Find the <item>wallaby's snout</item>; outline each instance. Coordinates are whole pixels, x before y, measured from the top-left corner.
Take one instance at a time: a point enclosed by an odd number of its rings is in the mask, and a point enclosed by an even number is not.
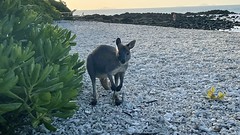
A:
[[[90,78],[92,82],[93,92],[93,99],[91,103],[92,105],[96,105],[97,101],[96,82],[96,78],[99,78],[102,85],[105,89],[112,89],[114,92],[114,96],[116,105],[122,104],[120,103],[123,101],[119,100],[119,99],[116,92],[121,90],[123,83],[125,71],[127,70],[128,66],[128,61],[130,60],[131,56],[130,50],[135,46],[136,40],[131,41],[131,42],[126,45],[123,45],[120,38],[117,38],[116,43],[117,47],[116,48],[111,46],[103,45],[102,45],[98,47],[90,54],[89,55],[87,59],[87,70],[89,74]],[[120,77],[120,84],[118,84],[119,79]]]

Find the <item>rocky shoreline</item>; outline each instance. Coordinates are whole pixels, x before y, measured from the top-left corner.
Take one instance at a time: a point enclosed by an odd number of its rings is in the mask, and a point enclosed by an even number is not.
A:
[[[76,16],[72,19],[76,20],[89,21],[94,21],[110,23],[134,24],[141,25],[161,26],[168,27],[182,28],[193,29],[213,30],[226,29],[230,29],[234,27],[235,26],[240,26],[240,15],[233,12],[230,12],[226,10],[214,10],[210,11],[195,13],[188,12],[184,14],[180,13],[170,13],[172,14],[164,13],[126,13],[118,15],[98,15],[100,14],[81,16]]]

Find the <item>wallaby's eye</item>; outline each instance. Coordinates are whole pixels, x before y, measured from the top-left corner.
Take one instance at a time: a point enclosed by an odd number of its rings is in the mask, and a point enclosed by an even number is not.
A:
[[[127,52],[126,55],[129,55],[131,53]]]

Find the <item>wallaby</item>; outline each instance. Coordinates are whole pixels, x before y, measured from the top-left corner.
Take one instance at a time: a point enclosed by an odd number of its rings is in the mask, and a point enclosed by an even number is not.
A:
[[[102,85],[105,89],[110,89],[114,91],[114,94],[113,94],[115,102],[116,105],[120,105],[123,101],[119,99],[117,95],[117,91],[120,91],[123,85],[124,75],[128,67],[128,62],[131,57],[130,51],[135,45],[136,40],[131,41],[131,42],[126,45],[122,45],[121,40],[122,39],[118,38],[117,37],[116,42],[117,47],[116,48],[111,46],[103,45],[101,45],[94,50],[87,58],[87,70],[89,75],[92,82],[93,92],[93,98],[91,104],[96,106],[97,102],[96,79],[97,78],[99,78]],[[118,81],[120,77],[120,83],[118,86]],[[114,82],[113,79],[113,75],[114,77]]]

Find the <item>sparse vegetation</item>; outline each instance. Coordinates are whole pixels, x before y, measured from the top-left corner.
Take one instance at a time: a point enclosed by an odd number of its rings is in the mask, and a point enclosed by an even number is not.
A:
[[[215,87],[210,87],[212,88],[208,90],[207,93],[207,97],[208,99],[217,100],[223,100],[226,94],[220,91],[219,91],[217,95],[215,93],[216,90]]]

